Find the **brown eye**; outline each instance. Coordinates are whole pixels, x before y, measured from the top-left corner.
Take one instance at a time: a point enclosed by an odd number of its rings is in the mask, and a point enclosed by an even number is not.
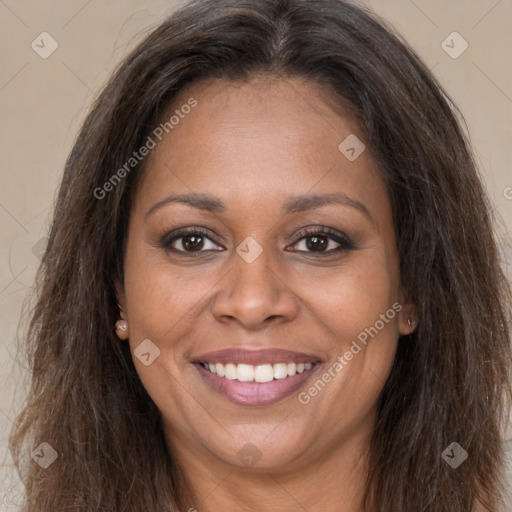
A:
[[[339,233],[329,228],[316,228],[314,229],[304,230],[299,233],[299,240],[293,244],[296,246],[302,243],[305,249],[298,249],[298,252],[308,252],[324,254],[330,254],[346,250],[351,250],[355,248],[348,237],[342,233]]]
[[[217,244],[213,242],[206,232],[197,228],[192,229],[181,229],[165,236],[162,240],[160,245],[165,250],[183,253],[194,253],[204,252],[208,250],[219,250]]]
[[[200,250],[204,247],[205,243],[205,237],[202,235],[188,235],[180,238],[182,247],[187,251],[196,251]]]
[[[312,236],[305,237],[307,249],[313,251],[323,251],[329,246],[329,242],[333,240],[329,238],[324,236],[310,235]]]

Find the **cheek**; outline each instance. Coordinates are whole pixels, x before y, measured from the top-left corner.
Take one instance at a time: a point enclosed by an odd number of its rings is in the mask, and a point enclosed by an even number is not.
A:
[[[208,299],[208,292],[222,276],[215,273],[206,265],[176,266],[167,261],[163,253],[151,247],[146,247],[141,244],[133,247],[128,246],[125,264],[125,284],[130,332],[130,340],[142,339],[149,338],[163,348],[172,340],[174,349],[181,350],[179,340],[200,320],[199,313]]]
[[[374,250],[358,255],[354,254],[354,259],[343,268],[333,269],[321,276],[318,272],[311,272],[304,278],[299,292],[303,298],[307,298],[308,308],[316,317],[317,328],[312,330],[322,336],[321,343],[332,354],[331,361],[337,361],[342,365],[332,369],[333,362],[326,366],[340,378],[333,379],[335,383],[330,389],[334,396],[358,396],[364,402],[363,396],[371,403],[387,380],[395,356],[398,338],[398,313],[401,309],[398,299],[398,265],[388,265],[389,259],[384,251]]]
[[[304,273],[294,289],[318,319],[342,340],[353,339],[364,329],[374,325],[377,320],[391,307],[398,297],[397,275],[396,268],[388,266],[387,260],[379,250],[359,254],[354,253],[350,262],[337,268],[325,269],[314,269]]]

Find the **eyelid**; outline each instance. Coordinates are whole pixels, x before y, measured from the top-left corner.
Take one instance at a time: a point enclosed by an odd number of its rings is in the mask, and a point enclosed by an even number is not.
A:
[[[344,233],[335,229],[327,227],[314,225],[315,226],[302,228],[296,235],[297,239],[294,244],[308,236],[318,235],[322,235],[331,238],[341,240],[337,243],[343,243],[353,247],[353,244],[350,238]]]

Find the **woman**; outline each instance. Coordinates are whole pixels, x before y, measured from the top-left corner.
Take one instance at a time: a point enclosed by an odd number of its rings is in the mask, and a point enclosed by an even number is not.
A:
[[[510,291],[499,266],[489,204],[466,141],[444,92],[415,54],[372,15],[342,0],[208,0],[192,3],[170,17],[131,53],[112,77],[87,117],[66,165],[47,249],[38,277],[39,293],[27,339],[33,372],[31,394],[12,432],[10,447],[27,487],[27,510],[121,511],[314,510],[345,512],[445,512],[505,510],[502,437],[510,395]],[[30,452],[27,466],[20,458]]]

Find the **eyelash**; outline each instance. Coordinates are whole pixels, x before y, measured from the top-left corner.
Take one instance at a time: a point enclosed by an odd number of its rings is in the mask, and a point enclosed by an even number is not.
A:
[[[339,247],[326,251],[306,251],[302,250],[297,252],[314,254],[321,257],[330,255],[344,251],[356,249],[349,237],[330,228],[323,227],[317,228],[305,228],[298,233],[298,239],[291,245],[295,245],[303,239],[314,236],[326,237],[333,240],[340,245]],[[171,247],[172,243],[186,236],[196,235],[200,235],[216,243],[212,238],[209,232],[201,228],[181,228],[162,237],[160,243],[160,247],[164,250],[193,257],[207,251],[203,250],[195,251],[188,251],[176,249]]]

